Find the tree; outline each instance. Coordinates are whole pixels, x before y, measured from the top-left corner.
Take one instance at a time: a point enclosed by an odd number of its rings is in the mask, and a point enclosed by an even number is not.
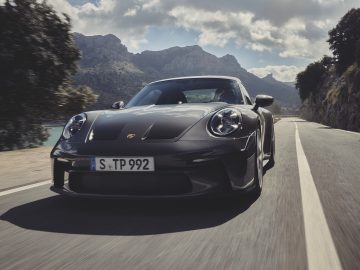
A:
[[[269,110],[275,115],[280,115],[282,112],[281,106],[277,103],[275,102],[270,106],[268,107],[268,111]]]
[[[342,74],[351,64],[355,62],[356,47],[356,43],[360,40],[360,8],[355,9],[353,8],[344,15],[336,26],[336,27],[329,31],[329,37],[328,41],[330,45],[330,48],[333,52],[335,58],[336,64],[336,69],[338,74]]]
[[[325,62],[327,61],[321,62],[323,61],[317,61],[319,62],[315,62],[308,65],[305,70],[299,73],[296,78],[296,87],[299,91],[299,94],[302,101],[303,101],[310,96],[310,93],[315,93],[318,91],[318,87],[321,82],[323,78],[324,74],[326,74],[326,66],[323,65],[328,63]]]
[[[70,101],[69,94],[74,94],[69,81],[77,69],[77,62],[80,58],[79,50],[75,47],[71,32],[70,18],[66,14],[58,15],[55,10],[44,2],[39,2],[35,0],[7,0],[4,5],[0,7],[0,94],[0,150],[38,145],[46,138],[46,134],[40,125],[43,120],[57,118],[65,112],[65,104]],[[91,96],[92,92],[87,90],[86,93]]]
[[[334,64],[334,58],[330,57],[331,56],[324,55],[322,59],[321,58],[320,62],[327,71],[331,68],[330,67]]]
[[[360,65],[360,40],[358,40],[356,46],[356,62],[358,65],[359,67]]]
[[[80,86],[76,88],[70,87],[61,90],[63,91],[62,104],[59,105],[62,106],[62,111],[64,111],[67,116],[84,111],[88,106],[96,102],[97,100],[97,96],[93,94],[93,90],[89,87],[87,86]]]

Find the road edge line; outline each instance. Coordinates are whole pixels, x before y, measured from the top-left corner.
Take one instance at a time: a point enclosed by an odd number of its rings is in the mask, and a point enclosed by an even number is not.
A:
[[[308,269],[311,270],[326,269],[341,270],[342,268],[326,219],[323,209],[311,172],[308,162],[301,143],[297,124],[295,122],[295,137],[297,157],[299,173],[301,194],[304,225],[305,232],[306,248],[308,264]]]
[[[51,180],[48,180],[40,182],[33,184],[27,185],[15,188],[10,189],[3,191],[0,192],[0,197],[11,194],[26,190],[38,187],[49,184],[53,183],[52,182]]]

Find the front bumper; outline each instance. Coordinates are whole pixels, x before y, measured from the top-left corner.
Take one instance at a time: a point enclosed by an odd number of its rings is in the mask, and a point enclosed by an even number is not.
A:
[[[138,173],[134,172],[129,173],[121,172],[96,172],[90,170],[90,158],[94,156],[115,156],[116,150],[107,151],[106,146],[99,149],[73,145],[67,145],[63,142],[59,142],[52,152],[51,156],[53,164],[54,184],[51,188],[54,192],[71,196],[82,197],[137,198],[147,198],[151,197],[158,198],[203,196],[247,191],[253,187],[254,169],[255,136],[252,134],[248,137],[231,140],[225,140],[213,143],[199,141],[195,142],[191,141],[173,142],[167,146],[159,145],[154,152],[154,146],[144,146],[140,151],[136,148],[130,149],[123,147],[117,156],[155,156],[155,172]]]

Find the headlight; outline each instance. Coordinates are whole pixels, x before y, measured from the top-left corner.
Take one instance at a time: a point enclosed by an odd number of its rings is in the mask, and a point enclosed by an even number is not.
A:
[[[212,133],[218,136],[226,136],[234,132],[240,128],[241,126],[241,119],[242,121],[241,113],[237,109],[231,108],[227,108],[219,111],[215,114],[211,118],[209,126]]]
[[[71,137],[80,130],[83,124],[85,123],[86,119],[86,114],[82,113],[72,117],[66,125],[62,134],[65,139],[69,139]]]

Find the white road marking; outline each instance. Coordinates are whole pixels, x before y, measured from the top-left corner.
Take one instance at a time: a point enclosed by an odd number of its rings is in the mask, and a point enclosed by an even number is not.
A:
[[[7,190],[0,192],[0,197],[3,196],[18,192],[34,188],[45,185],[50,184],[53,182],[50,180],[46,180],[48,181],[45,181],[33,184],[28,185],[15,188]]]
[[[303,118],[297,118],[304,121],[305,122],[313,123],[323,127],[326,127],[332,130],[334,130],[347,133],[356,135],[360,136],[360,132],[351,131],[343,129],[334,128],[326,125],[315,122],[311,122],[306,120],[301,119]]]
[[[316,187],[300,140],[297,124],[295,122],[295,132],[296,148],[300,181],[301,192],[304,223],[308,266],[308,270],[333,269],[335,270],[342,269],[334,243],[326,220]]]

